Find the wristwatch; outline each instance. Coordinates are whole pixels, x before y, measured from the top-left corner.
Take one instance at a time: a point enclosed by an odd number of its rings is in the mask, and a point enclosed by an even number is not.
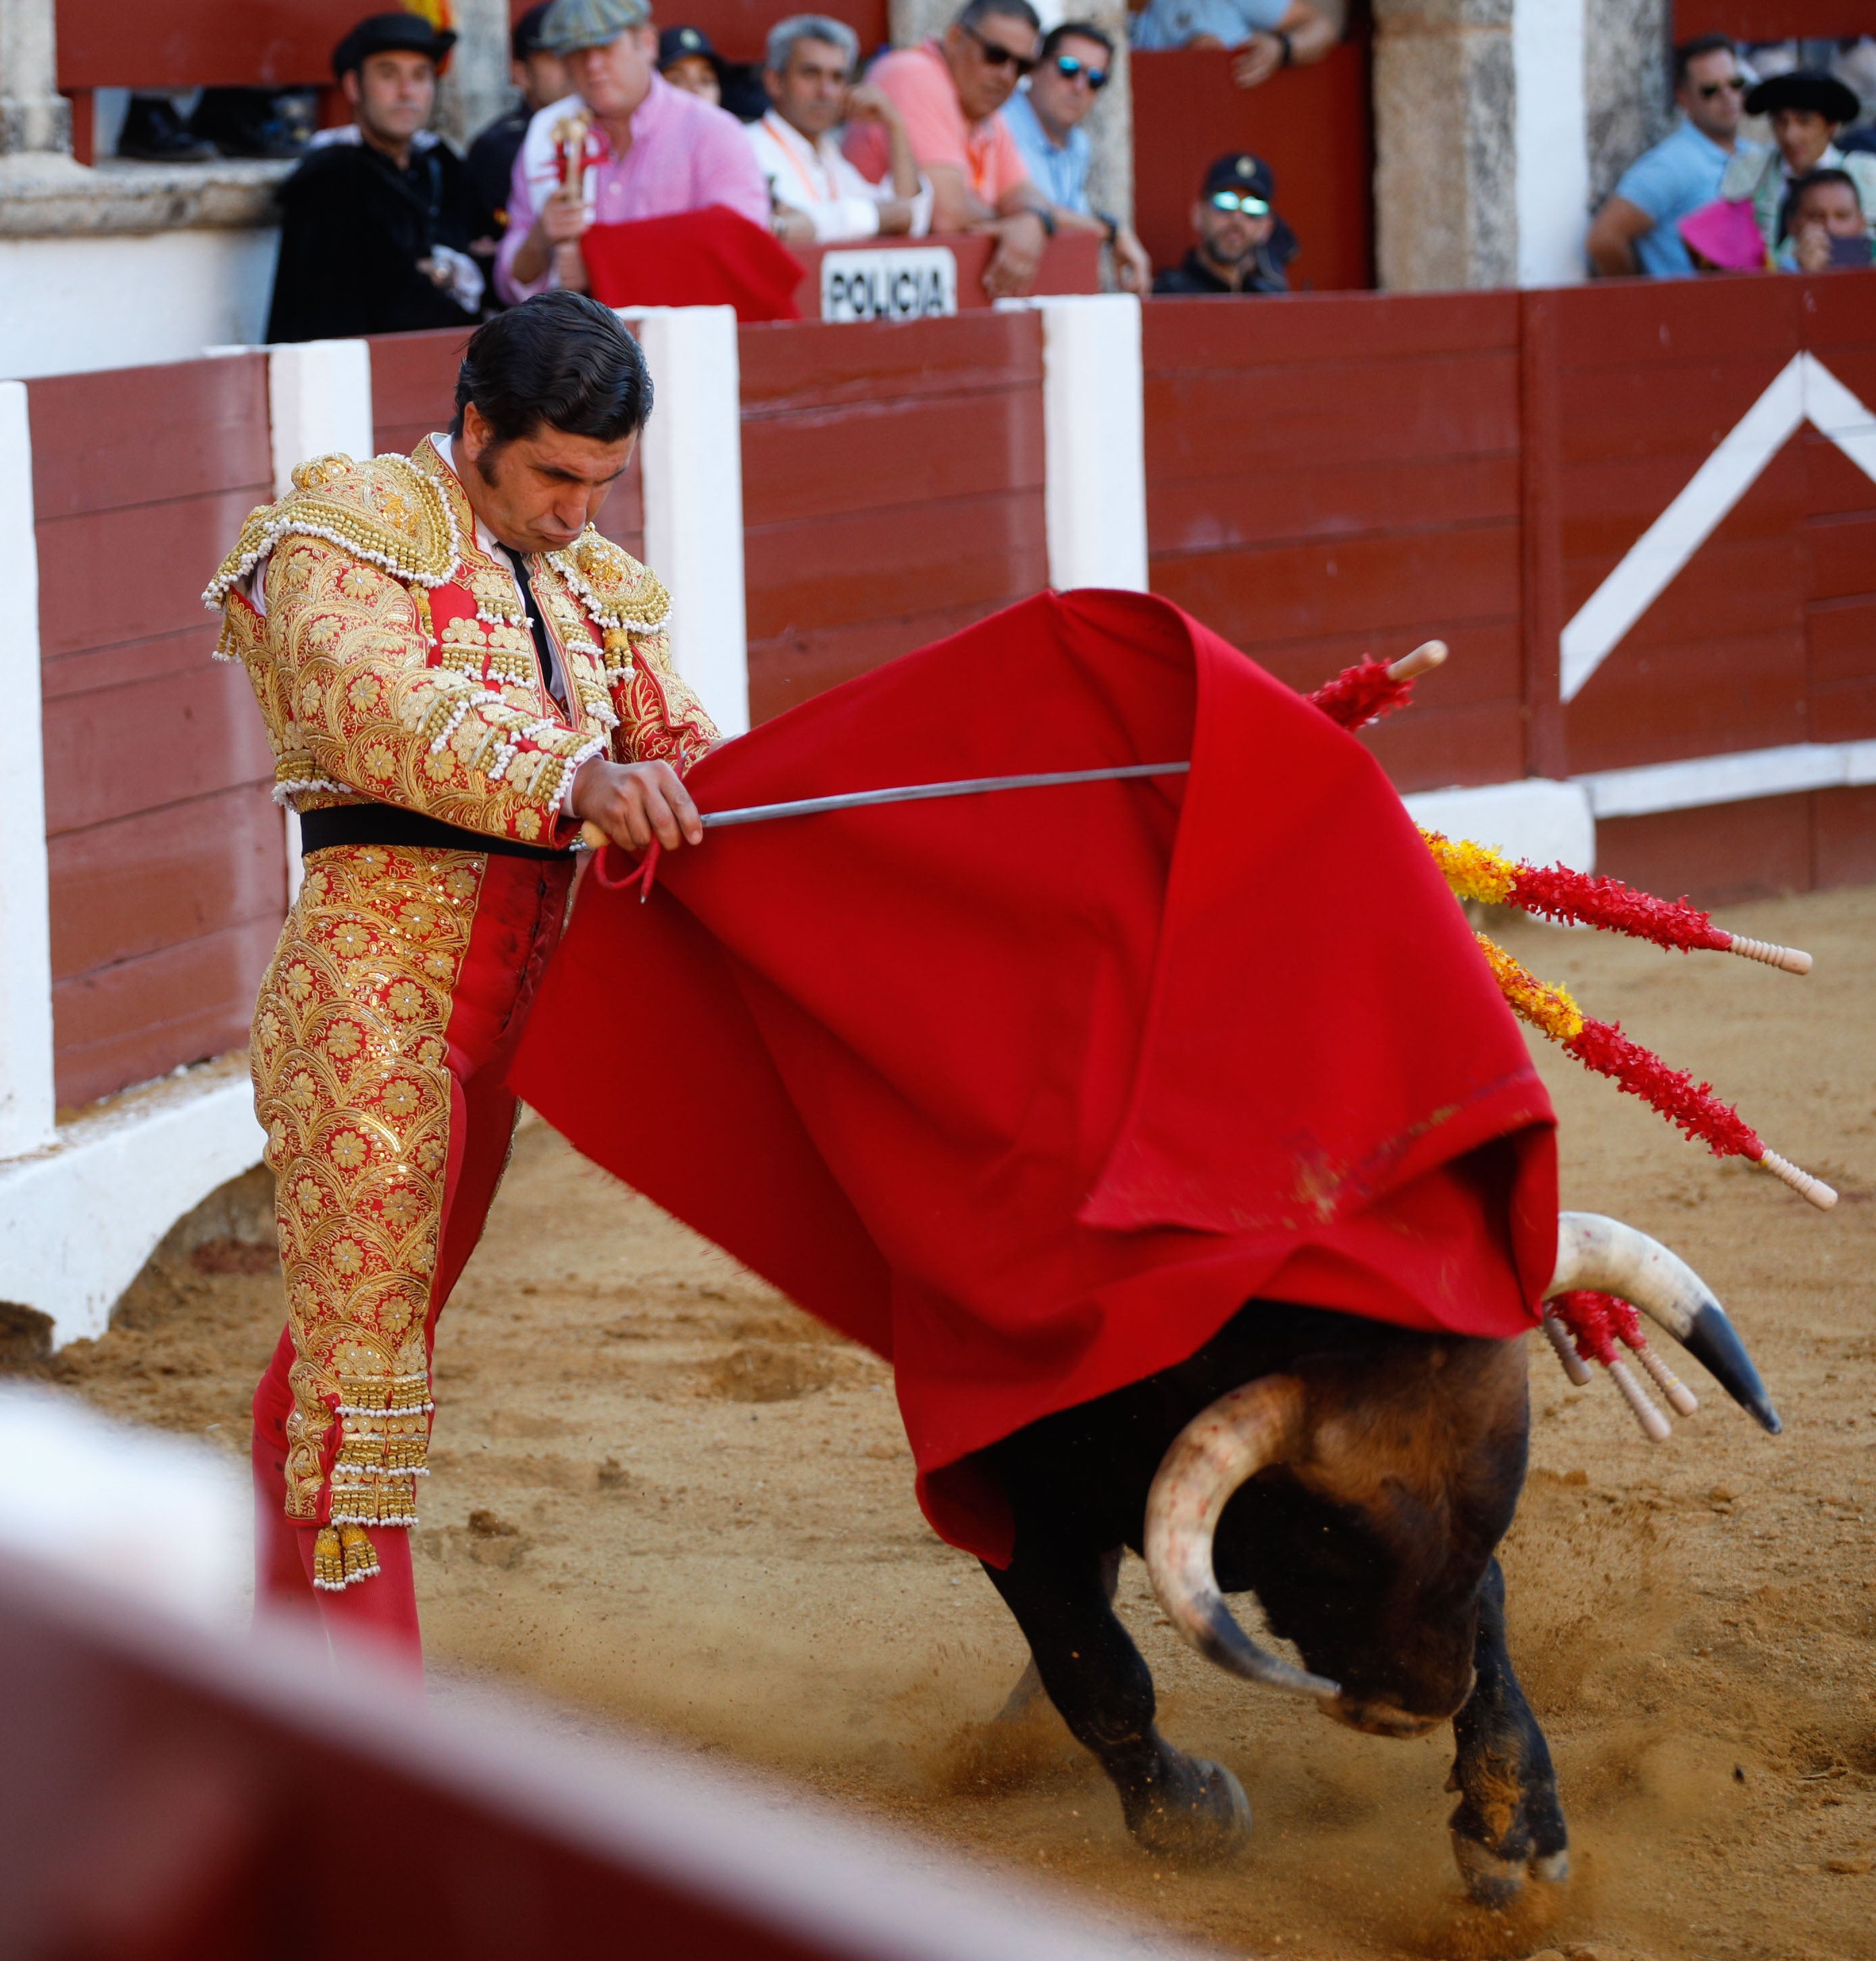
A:
[[[1106,212],[1094,211],[1091,213],[1104,228],[1106,241],[1110,247],[1117,244],[1120,223],[1117,218]]]
[[[1029,213],[1036,217],[1042,225],[1047,237],[1052,239],[1057,234],[1058,223],[1052,210],[1045,206],[1031,206],[1026,208]]]
[[[1281,51],[1279,67],[1287,67],[1293,64],[1294,58],[1293,44],[1290,34],[1280,29],[1269,30],[1280,44]]]

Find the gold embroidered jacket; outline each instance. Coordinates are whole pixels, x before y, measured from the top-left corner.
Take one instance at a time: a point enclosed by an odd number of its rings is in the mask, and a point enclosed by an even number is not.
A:
[[[260,703],[276,759],[276,797],[305,811],[363,801],[397,804],[470,829],[531,843],[564,842],[560,800],[573,770],[596,754],[627,763],[662,759],[683,771],[716,739],[713,725],[669,662],[667,593],[655,575],[589,526],[573,545],[530,560],[530,580],[570,685],[566,713],[547,691],[510,568],[480,549],[471,508],[455,474],[426,437],[410,458],[324,456],[296,469],[289,494],[252,512],[204,598],[225,615],[218,655],[243,662]],[[264,558],[264,614],[246,590],[251,573]]]

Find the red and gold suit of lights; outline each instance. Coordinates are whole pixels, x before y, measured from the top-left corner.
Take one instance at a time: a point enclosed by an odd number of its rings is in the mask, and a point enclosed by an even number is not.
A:
[[[288,1325],[256,1399],[256,1471],[266,1516],[281,1522],[262,1554],[261,1586],[273,1598],[335,1597],[384,1569],[397,1583],[365,1589],[388,1631],[415,1640],[407,1542],[432,1418],[429,1362],[437,1315],[478,1237],[507,1157],[517,1106],[501,1079],[565,914],[572,862],[413,846],[343,845],[315,851],[257,1000],[251,1054],[257,1108],[276,1180]],[[219,654],[247,668],[276,757],[276,796],[304,812],[346,804],[396,805],[474,831],[538,847],[571,843],[560,799],[572,773],[591,755],[688,767],[716,738],[709,719],[670,665],[667,595],[656,576],[590,528],[571,547],[529,560],[530,579],[569,684],[565,710],[547,689],[512,572],[479,548],[471,509],[451,467],[427,439],[410,458],[324,457],[299,469],[289,496],[253,513],[205,598],[225,616]],[[258,566],[265,610],[249,595]]]

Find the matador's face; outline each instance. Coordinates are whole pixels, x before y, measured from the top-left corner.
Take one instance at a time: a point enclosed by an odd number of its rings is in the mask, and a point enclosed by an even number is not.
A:
[[[570,544],[598,515],[614,481],[626,470],[636,445],[636,432],[610,443],[568,433],[543,422],[529,436],[496,445],[488,424],[473,403],[464,408],[463,433],[456,441],[462,484],[477,515],[502,544],[526,553],[541,553]]]

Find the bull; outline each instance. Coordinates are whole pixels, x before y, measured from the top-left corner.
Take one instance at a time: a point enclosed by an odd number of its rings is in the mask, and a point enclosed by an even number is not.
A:
[[[1506,1644],[1505,1582],[1495,1551],[1514,1518],[1527,1463],[1530,1419],[1524,1343],[1422,1333],[1326,1310],[1255,1299],[1185,1362],[1029,1424],[985,1453],[1014,1514],[1014,1552],[1006,1569],[985,1568],[1028,1641],[1038,1685],[1115,1786],[1128,1832],[1153,1853],[1195,1859],[1230,1856],[1249,1835],[1251,1813],[1240,1783],[1227,1768],[1179,1750],[1158,1730],[1153,1678],[1112,1606],[1121,1547],[1144,1554],[1153,1589],[1172,1627],[1206,1659],[1251,1682],[1313,1698],[1333,1719],[1375,1736],[1409,1738],[1450,1720],[1456,1742],[1450,1841],[1466,1890],[1481,1905],[1509,1906],[1533,1883],[1560,1886],[1569,1876],[1568,1838],[1547,1743],[1521,1688]],[[1592,1214],[1562,1214],[1555,1275],[1546,1296],[1589,1287],[1628,1299],[1671,1334],[1769,1432],[1781,1426],[1750,1358],[1720,1304],[1689,1267],[1642,1232]],[[1271,1628],[1301,1650],[1300,1669],[1260,1647],[1231,1615],[1226,1595],[1254,1593]]]

